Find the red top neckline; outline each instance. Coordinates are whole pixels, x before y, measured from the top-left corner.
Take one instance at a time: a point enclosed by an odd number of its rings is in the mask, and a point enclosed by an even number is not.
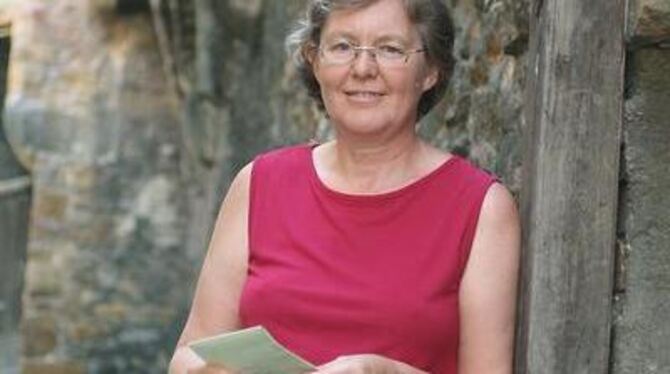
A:
[[[453,154],[440,165],[425,175],[405,185],[393,190],[381,193],[367,194],[354,194],[337,191],[327,186],[320,178],[316,170],[313,157],[313,149],[320,144],[309,144],[304,148],[308,154],[309,170],[310,178],[317,189],[337,199],[353,202],[362,202],[360,203],[382,201],[399,197],[421,188],[437,178],[440,175],[450,170],[455,163],[461,160],[459,156]]]

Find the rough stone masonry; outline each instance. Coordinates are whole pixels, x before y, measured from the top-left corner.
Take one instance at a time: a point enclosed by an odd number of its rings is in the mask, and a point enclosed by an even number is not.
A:
[[[628,53],[623,137],[624,141],[621,179],[618,234],[618,262],[613,317],[612,374],[658,374],[670,372],[670,323],[670,231],[670,200],[668,193],[670,186],[670,147],[670,38],[670,0],[635,0],[630,2],[627,39]]]

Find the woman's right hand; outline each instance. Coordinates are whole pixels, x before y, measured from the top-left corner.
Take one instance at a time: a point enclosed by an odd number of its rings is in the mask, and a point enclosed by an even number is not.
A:
[[[169,374],[233,374],[221,366],[207,363],[198,356],[187,346],[181,346],[176,350],[171,363],[170,366]]]

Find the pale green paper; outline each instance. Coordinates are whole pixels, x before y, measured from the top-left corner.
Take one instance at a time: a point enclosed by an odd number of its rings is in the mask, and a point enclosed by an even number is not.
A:
[[[221,365],[237,374],[300,374],[313,371],[317,368],[296,355],[278,343],[263,326],[255,326],[249,328],[215,336],[196,341],[189,344],[190,348],[208,363]]]

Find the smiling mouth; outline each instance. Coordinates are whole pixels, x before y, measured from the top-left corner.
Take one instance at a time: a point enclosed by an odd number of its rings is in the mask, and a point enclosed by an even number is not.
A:
[[[346,91],[345,94],[350,97],[360,99],[365,99],[370,100],[379,98],[385,95],[383,94],[378,92],[370,91]]]

